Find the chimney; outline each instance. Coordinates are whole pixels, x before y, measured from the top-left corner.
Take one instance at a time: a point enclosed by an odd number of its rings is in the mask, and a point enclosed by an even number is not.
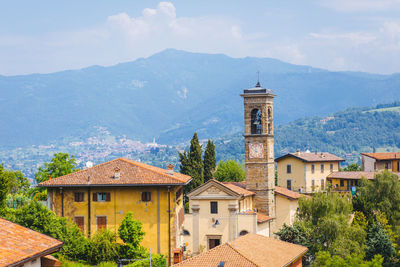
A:
[[[300,156],[300,150],[298,150],[300,149],[296,150],[296,155],[299,156]]]
[[[114,179],[119,179],[120,177],[120,170],[117,166],[114,170]]]
[[[169,175],[173,175],[174,171],[173,172],[174,166],[173,164],[169,164],[168,166],[167,164],[168,172]]]

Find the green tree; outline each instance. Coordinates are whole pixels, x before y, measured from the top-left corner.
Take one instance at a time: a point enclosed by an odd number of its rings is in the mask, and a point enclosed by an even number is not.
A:
[[[349,266],[354,267],[378,267],[382,266],[383,261],[383,257],[379,255],[375,255],[371,261],[364,261],[362,255],[351,255],[343,258],[336,256],[331,256],[330,252],[325,251],[321,251],[316,253],[316,259],[313,266],[318,267],[345,267]]]
[[[127,258],[139,258],[144,256],[146,249],[140,245],[141,241],[142,241],[145,234],[142,228],[142,222],[134,220],[132,216],[132,212],[128,212],[125,216],[118,229],[119,237],[123,240],[125,244],[121,247],[122,255]]]
[[[400,188],[399,177],[393,173],[388,171],[383,171],[375,176],[373,180],[362,179],[360,185],[357,189],[358,190],[353,200],[353,204],[354,210],[363,212],[367,218],[369,222],[373,222],[374,218],[374,215],[378,210],[384,213],[388,220],[389,224],[396,226],[400,225]]]
[[[357,163],[352,163],[354,164],[350,164],[346,166],[343,170],[344,171],[361,171],[361,166]]]
[[[351,217],[352,209],[351,201],[345,196],[333,193],[317,193],[311,198],[299,198],[299,209],[296,220],[292,226],[286,226],[280,230],[277,234],[282,240],[300,244],[308,247],[309,253],[305,259],[306,263],[312,262],[315,256],[318,251],[328,251],[332,254],[344,258],[350,255],[364,255],[366,233],[364,229],[357,225],[350,225],[349,222]]]
[[[64,255],[73,260],[87,260],[88,241],[76,225],[65,218],[58,217],[46,207],[36,201],[32,201],[28,204],[19,209],[17,209],[13,215],[12,221],[23,226],[50,236],[64,242],[64,244],[60,251]]]
[[[4,216],[6,212],[6,203],[7,195],[9,190],[10,184],[9,180],[9,176],[5,174],[5,171],[3,165],[0,165],[0,216]]]
[[[46,181],[50,178],[56,178],[77,171],[77,165],[74,155],[71,156],[67,153],[59,153],[55,153],[50,163],[45,163],[44,166],[40,167],[38,171],[35,175],[35,179],[36,179],[38,183]]]
[[[198,139],[197,133],[194,133],[193,137],[190,143],[191,143],[189,152],[179,153],[180,163],[181,163],[180,170],[181,173],[188,175],[192,177],[192,181],[185,187],[185,193],[189,192],[201,185],[204,181],[203,172],[202,149]]]
[[[245,171],[242,165],[236,161],[234,160],[227,160],[225,161],[219,161],[214,175],[215,177],[218,181],[231,182],[239,182],[244,180],[245,178]]]
[[[97,265],[98,263],[110,261],[115,262],[120,258],[119,253],[120,249],[120,245],[116,241],[116,235],[114,231],[107,230],[103,230],[97,232],[90,240],[87,252],[88,253],[87,258],[87,262],[93,265]]]
[[[367,247],[366,252],[366,258],[371,259],[378,254],[384,256],[384,266],[395,266],[399,263],[396,257],[396,251],[390,238],[384,227],[378,222],[375,222],[370,228],[367,237],[366,243]]]
[[[213,176],[216,166],[215,146],[213,142],[210,140],[208,140],[204,155],[204,182],[206,182],[209,180],[213,178]]]

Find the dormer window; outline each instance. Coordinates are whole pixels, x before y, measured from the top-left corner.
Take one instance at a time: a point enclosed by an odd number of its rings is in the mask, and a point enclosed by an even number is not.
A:
[[[261,110],[257,109],[253,109],[251,112],[251,134],[261,134],[262,126],[261,121],[261,117],[262,115]]]
[[[120,177],[120,170],[117,166],[114,170],[114,179],[119,179]]]

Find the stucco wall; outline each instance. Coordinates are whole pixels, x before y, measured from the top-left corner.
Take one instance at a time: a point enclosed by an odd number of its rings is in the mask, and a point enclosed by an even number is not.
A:
[[[280,229],[283,225],[285,223],[288,225],[292,225],[294,221],[298,206],[298,200],[290,199],[287,198],[278,194],[276,194],[276,210],[277,214],[276,221],[276,226],[275,231],[279,231]]]
[[[142,222],[144,232],[146,233],[141,244],[148,249],[151,248],[152,252],[159,252],[164,254],[168,254],[168,191],[166,187],[120,187],[114,188],[110,187],[98,188],[91,188],[91,236],[97,231],[97,225],[96,216],[107,216],[107,229],[117,232],[120,223],[128,211],[133,212],[133,218]],[[64,216],[74,220],[75,216],[84,216],[84,232],[88,235],[88,192],[87,188],[63,188],[64,200]],[[178,187],[171,188],[170,196],[171,204],[171,249],[182,244],[177,244],[177,238],[179,235],[179,229],[177,229],[177,211],[183,208],[182,194],[177,202],[175,199],[175,193]],[[59,189],[49,189],[51,200],[51,208],[57,215],[61,216],[61,194]],[[93,202],[93,194],[97,192],[106,192],[110,193],[110,201],[106,202]],[[141,195],[142,191],[151,192],[151,202],[141,202]],[[74,192],[84,192],[84,202],[74,202]]]
[[[314,191],[321,191],[321,179],[325,180],[324,181],[324,186],[326,189],[326,177],[331,173],[330,164],[333,164],[333,172],[339,171],[339,162],[316,162],[310,163],[297,159],[293,157],[288,157],[281,160],[277,163],[278,181],[278,186],[286,188],[287,186],[287,179],[292,179],[292,191],[299,191],[300,188],[302,192],[313,192],[312,183],[313,178],[314,180]],[[287,165],[290,164],[292,170],[291,174],[287,174]],[[321,164],[324,164],[324,172],[321,172]],[[312,166],[314,163],[314,173],[312,173]]]

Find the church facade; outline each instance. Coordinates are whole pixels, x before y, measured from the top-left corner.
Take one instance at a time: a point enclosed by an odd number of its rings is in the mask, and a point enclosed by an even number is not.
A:
[[[275,186],[274,139],[273,100],[275,95],[272,90],[263,88],[259,83],[253,88],[245,89],[241,95],[244,101],[244,114],[245,162],[246,180],[242,182],[220,182],[212,180],[200,186],[188,194],[190,213],[185,214],[184,229],[182,233],[188,254],[194,255],[210,249],[225,242],[232,241],[241,236],[249,233],[272,237],[277,230],[285,223],[289,224],[293,223],[301,194],[287,189]]]

